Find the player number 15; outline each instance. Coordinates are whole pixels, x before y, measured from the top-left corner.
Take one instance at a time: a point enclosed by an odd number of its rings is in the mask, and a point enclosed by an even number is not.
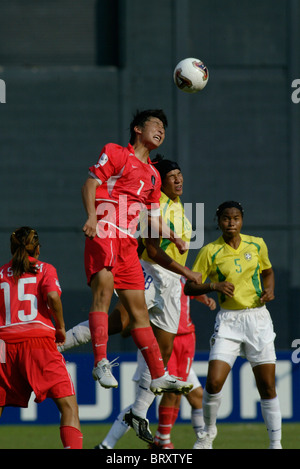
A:
[[[37,299],[35,295],[31,294],[25,293],[25,285],[27,284],[36,283],[36,277],[31,277],[27,278],[20,278],[18,281],[18,301],[30,301],[30,312],[26,314],[24,310],[18,310],[18,317],[20,321],[31,321],[36,318],[38,313],[37,308]],[[11,305],[10,284],[6,282],[2,282],[0,286],[3,291],[4,289],[4,299],[6,318],[6,325],[11,324]]]

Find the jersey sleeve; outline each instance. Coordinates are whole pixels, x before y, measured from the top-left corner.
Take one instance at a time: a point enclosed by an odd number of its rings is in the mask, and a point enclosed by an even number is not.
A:
[[[272,265],[269,259],[268,250],[267,246],[263,239],[261,237],[260,242],[260,272],[263,272],[261,271],[269,269],[273,266]]]
[[[194,262],[192,269],[194,272],[198,272],[202,274],[202,282],[203,284],[209,275],[211,266],[210,261],[209,262],[210,257],[208,254],[208,250],[207,246],[204,246],[199,252]]]
[[[41,275],[42,273],[42,279],[40,285],[42,295],[45,302],[47,301],[47,297],[48,293],[53,292],[57,292],[61,297],[61,289],[56,269],[50,264],[41,264],[43,265],[39,268],[42,269]]]
[[[115,144],[106,144],[103,148],[101,152],[97,163],[89,168],[89,175],[97,180],[100,185],[108,180],[112,176],[119,173],[125,164],[124,158],[122,156],[123,152],[119,151],[122,147]]]
[[[145,204],[149,214],[154,217],[160,216],[160,207],[161,187],[161,179],[159,174],[158,174],[155,179],[155,185],[153,190],[149,196]]]

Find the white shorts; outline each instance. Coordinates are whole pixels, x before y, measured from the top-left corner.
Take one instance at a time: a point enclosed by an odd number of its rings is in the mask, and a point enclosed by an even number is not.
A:
[[[196,374],[192,366],[189,373],[189,374],[186,380],[188,382],[193,384],[193,386],[192,390],[196,390],[195,389],[202,386],[197,375]]]
[[[209,360],[221,360],[226,362],[232,367],[238,355],[244,357],[250,362],[252,367],[259,364],[272,363],[276,363],[276,356],[274,344],[275,335],[273,325],[270,315],[266,307],[263,306],[259,308],[240,310],[220,310],[216,317],[214,332],[210,340],[210,351]]]
[[[145,294],[146,302],[149,312],[150,321],[156,326],[165,331],[176,334],[178,329],[181,306],[181,290],[180,275],[167,270],[157,264],[153,264],[141,260],[141,263],[145,280]]]

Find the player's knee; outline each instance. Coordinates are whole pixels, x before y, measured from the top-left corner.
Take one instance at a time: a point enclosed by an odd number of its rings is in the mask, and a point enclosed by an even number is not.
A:
[[[93,291],[93,300],[92,302],[91,311],[103,311],[108,312],[110,305],[112,296],[112,292],[109,290],[101,290],[97,291]]]
[[[200,386],[198,387],[192,390],[192,391],[186,395],[186,397],[188,401],[192,408],[193,409],[195,409],[202,408],[203,390],[202,386]]]
[[[276,388],[274,383],[262,383],[258,386],[261,399],[272,399],[276,397]]]
[[[62,421],[64,425],[75,426],[73,427],[78,427],[79,423],[79,414],[77,401],[75,397],[76,396],[70,396],[63,398],[59,399],[55,399],[55,401],[61,414],[61,421]]]
[[[222,379],[216,376],[217,377],[210,377],[209,381],[207,380],[205,387],[208,393],[211,394],[215,394],[219,393],[222,389],[224,383]]]

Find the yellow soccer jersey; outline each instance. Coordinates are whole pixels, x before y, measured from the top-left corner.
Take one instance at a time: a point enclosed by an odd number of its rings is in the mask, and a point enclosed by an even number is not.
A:
[[[193,271],[202,272],[202,282],[204,283],[208,276],[211,282],[218,282],[227,281],[232,283],[235,288],[233,298],[229,298],[223,294],[218,292],[219,304],[224,309],[235,310],[240,309],[253,308],[261,306],[260,297],[262,289],[260,277],[261,272],[272,267],[268,255],[267,246],[262,238],[241,234],[241,242],[237,250],[226,244],[222,236],[215,241],[203,247],[199,252],[193,266]]]
[[[160,199],[160,209],[162,217],[171,230],[175,232],[180,238],[189,243],[191,238],[192,229],[190,221],[185,217],[184,208],[179,198],[174,202],[170,200],[162,191]],[[160,242],[160,247],[174,260],[184,266],[186,262],[188,251],[181,255],[174,243],[167,239],[162,238]],[[144,250],[141,259],[152,263],[153,261],[148,257],[146,249]]]

